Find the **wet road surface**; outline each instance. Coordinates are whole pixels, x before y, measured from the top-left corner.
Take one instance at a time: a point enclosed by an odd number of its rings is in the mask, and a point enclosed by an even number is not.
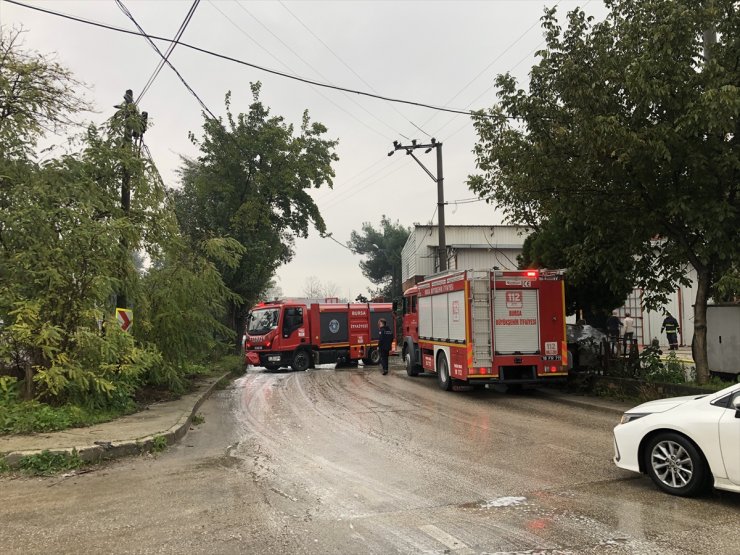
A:
[[[740,553],[740,494],[718,493],[699,499],[680,499],[658,492],[647,478],[617,469],[611,462],[614,416],[551,402],[535,394],[508,395],[485,390],[451,393],[438,390],[434,377],[409,378],[397,367],[384,377],[376,368],[275,373],[253,370],[204,404],[205,423],[192,430],[181,443],[155,458],[141,457],[110,464],[88,474],[66,478],[0,480],[0,543],[3,552],[272,553],[459,553],[616,553]]]

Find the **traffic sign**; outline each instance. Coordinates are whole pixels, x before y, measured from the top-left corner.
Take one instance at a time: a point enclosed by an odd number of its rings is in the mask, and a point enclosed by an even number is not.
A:
[[[117,320],[120,326],[122,331],[126,332],[130,330],[133,320],[133,311],[129,309],[121,308],[116,308],[116,314]]]

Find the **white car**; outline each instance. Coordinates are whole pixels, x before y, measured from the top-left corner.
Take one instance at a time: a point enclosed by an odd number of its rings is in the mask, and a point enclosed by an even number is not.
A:
[[[659,488],[672,495],[695,496],[713,487],[730,491],[740,492],[740,383],[711,394],[671,398],[648,402],[627,411],[614,429],[614,462],[620,468],[648,474]]]

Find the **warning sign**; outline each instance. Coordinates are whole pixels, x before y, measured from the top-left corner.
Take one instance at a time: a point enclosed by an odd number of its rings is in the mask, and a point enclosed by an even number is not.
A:
[[[130,330],[133,320],[133,311],[128,309],[122,308],[116,308],[116,314],[117,320],[120,326],[122,331],[127,332]]]

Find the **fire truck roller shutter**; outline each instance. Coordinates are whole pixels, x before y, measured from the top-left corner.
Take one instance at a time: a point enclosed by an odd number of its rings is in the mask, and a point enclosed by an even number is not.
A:
[[[432,337],[431,299],[431,297],[426,296],[424,297],[419,297],[418,304],[418,329],[419,337],[430,338]]]
[[[432,337],[439,340],[444,341],[449,340],[449,315],[448,296],[445,292],[445,294],[436,295],[432,296]]]
[[[494,302],[494,349],[497,354],[511,354],[515,353],[530,354],[539,352],[539,313],[538,290],[534,289],[501,289],[496,292]]]
[[[464,342],[466,338],[466,310],[467,304],[465,301],[465,296],[464,291],[455,291],[447,294],[448,299],[449,319],[449,340],[453,342]]]
[[[348,330],[348,317],[347,312],[320,312],[320,339],[322,344],[347,343],[349,339]]]

